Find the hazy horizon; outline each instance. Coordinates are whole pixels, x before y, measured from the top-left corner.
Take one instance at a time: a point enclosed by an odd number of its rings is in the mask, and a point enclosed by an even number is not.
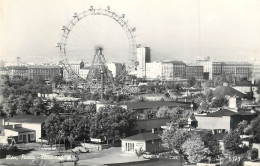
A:
[[[109,1],[103,0],[94,1],[90,0],[80,0],[76,1],[68,0],[0,0],[0,59],[7,61],[15,61],[17,57],[21,57],[23,61],[57,61],[61,60],[60,54],[56,44],[60,42],[61,28],[69,22],[75,12],[79,13],[88,9],[92,5],[96,8],[105,8],[110,5],[112,11],[120,15],[124,13],[130,27],[136,27],[136,44],[141,44],[151,48],[151,52],[152,60],[176,60],[191,61],[195,60],[197,56],[208,56],[219,61],[249,61],[260,57],[260,1],[256,0],[247,1],[245,0],[220,0],[216,1],[212,0],[167,0],[163,1],[135,0],[128,1],[112,0]],[[68,49],[73,50],[67,55],[70,60],[78,59],[91,60],[94,54],[94,45],[100,45],[104,46],[104,55],[108,61],[123,61],[127,59],[129,47],[127,37],[120,25],[113,20],[104,16],[92,16],[83,19],[73,28],[72,33],[68,40]]]

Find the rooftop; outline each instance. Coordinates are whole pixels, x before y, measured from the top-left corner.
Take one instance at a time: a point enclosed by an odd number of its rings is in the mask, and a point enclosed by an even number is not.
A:
[[[91,68],[89,67],[83,67],[79,70],[85,69],[89,70]]]
[[[251,81],[243,80],[242,81],[236,82],[235,83],[236,86],[250,86],[248,87],[252,86],[252,85]]]
[[[233,96],[237,96],[241,98],[245,97],[245,94],[244,94],[237,90],[229,86],[219,86],[221,87],[217,87],[215,91],[213,92],[213,96],[216,97],[225,96],[227,95],[233,97]]]
[[[26,66],[7,66],[7,69],[10,70],[28,70],[28,67]]]
[[[29,132],[33,132],[36,130],[32,130],[27,128],[21,128],[23,127],[19,128],[15,128],[9,129],[11,128],[5,128],[5,129],[13,131],[20,133]]]
[[[0,71],[8,71],[7,67],[0,67]]]
[[[121,139],[124,140],[139,141],[146,141],[160,139],[162,138],[158,135],[161,135],[162,133],[162,131],[154,133],[151,132],[148,132],[142,133],[135,135],[125,138]]]
[[[257,115],[256,111],[254,111],[251,109],[238,108],[238,113],[241,115]]]
[[[17,115],[8,119],[7,118],[7,122],[11,122],[26,123],[43,123],[46,119],[48,117],[40,115],[36,116],[37,115],[20,114],[21,115]]]
[[[170,63],[174,65],[186,65],[184,62],[180,61],[163,61],[163,63]]]
[[[139,102],[130,102],[120,103],[120,105],[127,105],[127,108],[130,109],[146,109],[158,107],[164,107],[162,106],[171,107],[191,107],[191,103],[189,102],[179,102],[163,101],[141,101]]]
[[[238,115],[238,113],[231,111],[227,109],[221,109],[217,111],[212,113],[207,114],[207,117],[218,117],[227,116]]]
[[[60,66],[56,65],[31,65],[27,67],[30,69],[60,69]]]

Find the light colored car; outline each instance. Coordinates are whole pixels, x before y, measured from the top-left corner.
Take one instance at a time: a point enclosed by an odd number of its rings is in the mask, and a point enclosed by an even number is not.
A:
[[[71,149],[72,152],[77,154],[80,153],[88,153],[89,151],[87,148],[78,146],[78,147],[73,148],[75,149]]]
[[[62,154],[59,159],[60,164],[61,163],[68,162],[74,162],[74,164],[78,162],[79,160],[79,159],[78,155],[74,154]]]

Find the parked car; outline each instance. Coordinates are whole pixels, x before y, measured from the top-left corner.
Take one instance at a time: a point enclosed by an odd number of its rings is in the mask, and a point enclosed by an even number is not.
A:
[[[74,165],[76,165],[76,164],[79,160],[79,159],[78,155],[72,153],[70,154],[62,154],[60,157],[59,161],[60,163],[69,162],[74,162]]]
[[[87,153],[90,151],[86,148],[81,146],[82,147],[79,146],[77,147],[76,147],[73,149],[71,149],[72,152],[77,154],[80,153]]]

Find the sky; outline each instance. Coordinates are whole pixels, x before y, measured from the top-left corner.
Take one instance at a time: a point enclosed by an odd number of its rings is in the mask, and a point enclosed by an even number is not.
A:
[[[91,7],[104,9],[108,6],[119,15],[124,14],[130,27],[136,27],[135,38],[136,44],[140,44],[151,48],[151,52],[152,60],[176,60],[193,61],[199,56],[210,56],[212,60],[225,61],[251,61],[260,57],[260,0],[147,0],[58,0],[0,0],[0,59],[7,61],[15,61],[17,57],[21,57],[23,61],[32,62],[47,61],[58,61],[62,59],[56,44],[60,42],[62,31],[62,26],[67,25],[75,12],[79,13],[89,9]],[[126,34],[119,24],[112,19],[104,16],[90,16],[83,19],[75,25],[68,40],[67,50],[71,50],[67,53],[68,60],[75,60],[80,59],[89,61],[93,58],[95,45],[100,45],[104,47],[104,54],[107,61],[123,61],[127,59],[129,55],[129,46]]]

